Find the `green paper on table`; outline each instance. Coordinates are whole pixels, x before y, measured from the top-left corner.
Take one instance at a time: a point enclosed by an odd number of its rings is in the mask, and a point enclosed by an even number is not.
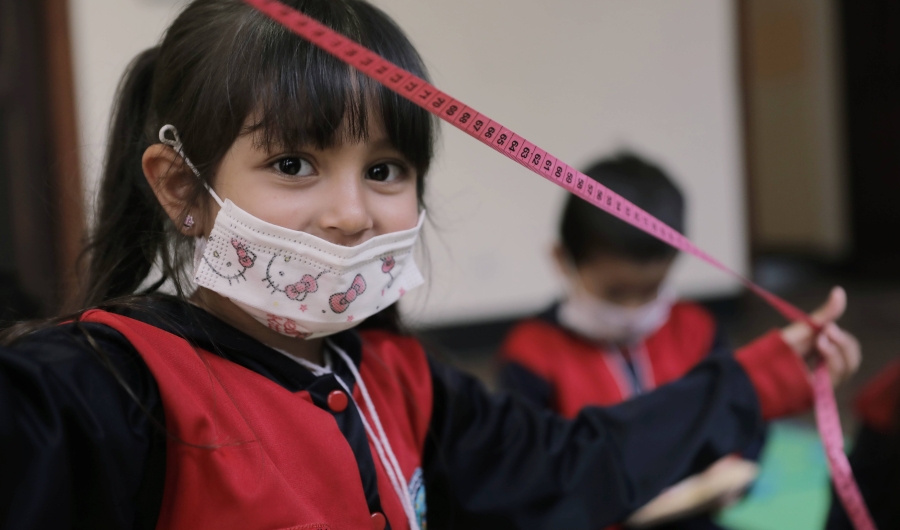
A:
[[[718,523],[732,530],[821,530],[824,526],[830,503],[830,485],[827,464],[821,442],[814,428],[792,423],[782,422],[771,425],[761,461],[761,471],[757,481],[743,501],[733,507],[726,510],[716,519]]]

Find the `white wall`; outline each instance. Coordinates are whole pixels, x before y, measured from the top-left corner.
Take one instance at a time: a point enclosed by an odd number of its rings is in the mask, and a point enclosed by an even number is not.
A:
[[[738,114],[735,24],[732,3],[724,0],[588,0],[561,2],[530,0],[374,0],[403,26],[424,56],[437,86],[495,119],[572,164],[582,165],[616,148],[629,147],[647,153],[676,174],[690,201],[689,234],[700,246],[740,271],[746,270],[743,186]],[[561,289],[548,256],[564,192],[498,155],[448,126],[429,185],[430,213],[438,228],[425,233],[431,259],[431,286],[405,301],[405,308],[414,321],[435,324],[521,314],[547,304]],[[98,172],[109,106],[117,78],[132,56],[155,41],[179,2],[159,0],[72,0],[78,93],[84,142],[85,175],[89,179]],[[675,283],[687,296],[725,294],[738,290],[737,282],[690,257],[679,262]]]
[[[82,146],[81,156],[84,182],[90,213],[103,160],[110,110],[118,82],[126,67],[138,53],[156,44],[165,28],[186,2],[181,0],[70,0],[70,16],[72,31],[77,108]]]

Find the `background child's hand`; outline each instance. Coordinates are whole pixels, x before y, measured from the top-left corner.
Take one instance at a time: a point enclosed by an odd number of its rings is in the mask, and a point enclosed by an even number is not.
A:
[[[843,314],[846,308],[846,293],[841,287],[834,287],[827,301],[811,315],[813,321],[823,326],[823,332],[817,335],[814,330],[804,323],[794,323],[782,329],[782,338],[799,355],[809,362],[815,362],[820,354],[826,360],[834,385],[839,384],[857,371],[861,360],[860,344],[854,336],[838,327],[835,323]]]
[[[686,478],[660,494],[632,515],[626,522],[627,528],[651,528],[666,522],[685,518],[696,514],[712,512],[728,507],[738,501],[757,477],[759,472],[759,467],[756,463],[730,454],[720,459],[704,471]]]

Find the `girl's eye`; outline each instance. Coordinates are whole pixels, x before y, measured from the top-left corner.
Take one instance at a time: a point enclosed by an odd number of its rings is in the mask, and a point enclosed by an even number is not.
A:
[[[379,182],[391,182],[396,180],[402,175],[403,171],[401,167],[392,163],[379,163],[369,168],[366,173],[366,178]]]
[[[314,171],[312,165],[307,161],[298,157],[286,157],[275,162],[272,167],[281,173],[291,176],[299,176],[301,177],[313,175]]]

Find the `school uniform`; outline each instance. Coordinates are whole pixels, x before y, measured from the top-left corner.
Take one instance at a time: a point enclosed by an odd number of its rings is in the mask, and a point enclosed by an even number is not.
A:
[[[730,357],[732,352],[726,345],[713,316],[698,304],[681,302],[673,305],[668,319],[659,329],[639,343],[627,346],[599,344],[565,328],[557,319],[559,305],[555,305],[534,318],[523,321],[512,329],[501,348],[500,386],[542,407],[546,407],[568,418],[574,417],[586,406],[613,406],[647,393],[681,378],[706,359]],[[718,528],[705,514],[675,523],[667,527],[683,529]],[[788,348],[776,331],[750,346],[783,350]],[[743,457],[755,460],[759,455],[764,439],[762,432],[755,440],[740,449]]]
[[[0,476],[0,525],[4,528],[215,528],[311,529],[408,528],[404,513],[364,430],[354,400],[344,394],[336,376],[345,381],[359,403],[359,389],[349,368],[336,361],[333,374],[318,375],[190,304],[166,298],[148,298],[133,308],[86,312],[80,321],[42,330],[8,348],[0,348],[0,438],[3,457]],[[762,430],[765,419],[802,410],[810,404],[803,363],[790,351],[752,346],[742,358],[710,357],[684,378],[662,390],[609,409],[589,408],[569,421],[507,395],[491,396],[475,379],[429,359],[415,339],[385,332],[350,330],[330,337],[352,359],[365,383],[415,501],[417,511],[430,528],[537,528],[596,529],[621,518],[654,497],[660,490],[748,443]]]
[[[878,529],[900,528],[900,506],[897,501],[900,494],[900,359],[890,365],[864,387],[857,397],[854,408],[861,423],[860,428],[848,458],[862,495]],[[832,489],[832,502],[827,525],[828,530],[853,530],[852,525],[843,506]]]
[[[580,336],[561,325],[557,317],[559,305],[555,305],[534,318],[525,320],[514,327],[501,347],[502,370],[499,375],[502,386],[541,406],[548,407],[566,417],[573,417],[587,405],[608,406],[617,404],[680,378],[707,357],[731,354],[719,332],[716,321],[710,313],[699,305],[681,302],[673,305],[669,318],[662,327],[637,345],[619,347],[599,344]]]

